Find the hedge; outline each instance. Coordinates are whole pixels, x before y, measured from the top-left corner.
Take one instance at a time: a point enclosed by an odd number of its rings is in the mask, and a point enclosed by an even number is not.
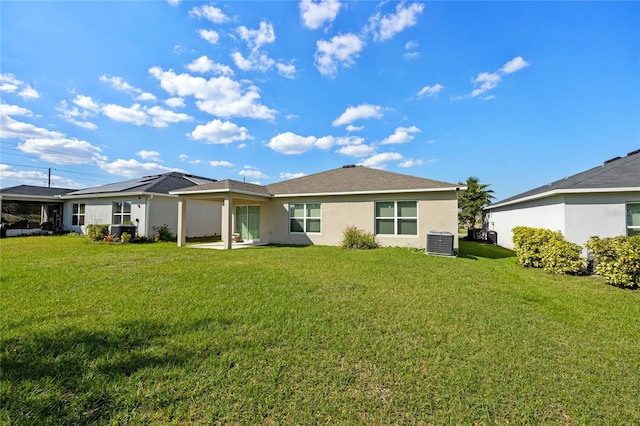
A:
[[[624,288],[636,288],[640,287],[640,236],[635,236],[629,237],[621,236],[610,238],[601,238],[594,236],[589,239],[585,245],[589,250],[594,262],[595,267],[594,271],[602,276],[608,284]]]
[[[542,268],[555,274],[581,274],[584,270],[584,261],[580,256],[582,249],[579,245],[566,241],[562,233],[542,228],[535,228],[519,226],[512,229],[513,235],[514,248],[518,259],[519,264],[525,267]]]

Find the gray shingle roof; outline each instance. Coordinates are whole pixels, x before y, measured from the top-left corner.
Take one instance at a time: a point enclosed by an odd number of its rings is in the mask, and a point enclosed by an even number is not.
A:
[[[0,194],[3,196],[18,195],[25,196],[48,197],[55,197],[66,194],[76,190],[65,188],[55,188],[25,185],[16,186],[0,189]]]
[[[271,195],[264,186],[230,179],[222,180],[185,188],[175,191],[179,193],[193,193],[210,191],[211,192],[234,191],[259,195],[269,196]]]
[[[143,192],[148,193],[167,194],[171,191],[200,184],[215,182],[215,180],[197,176],[190,175],[178,172],[170,172],[158,175],[146,176],[140,178],[94,187],[72,192],[67,195],[72,196],[77,196],[101,194]]]
[[[413,190],[453,189],[460,186],[455,184],[375,169],[359,166],[347,166],[267,185],[267,190],[274,195],[301,194],[346,193],[358,193],[387,192]]]
[[[624,157],[619,157],[606,161],[601,165],[588,170],[536,188],[522,193],[495,203],[488,208],[506,203],[511,203],[518,200],[544,194],[548,192],[559,192],[575,190],[587,190],[591,189],[595,192],[602,192],[603,190],[617,188],[634,188],[640,191],[640,150],[636,150],[628,154]]]

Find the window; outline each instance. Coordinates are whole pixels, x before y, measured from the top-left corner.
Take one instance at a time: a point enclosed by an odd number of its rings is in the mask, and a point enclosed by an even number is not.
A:
[[[131,223],[131,201],[120,201],[113,203],[113,217],[112,224],[127,224]]]
[[[417,235],[417,201],[383,201],[375,203],[376,225],[376,234],[385,235]]]
[[[640,235],[640,203],[628,203],[626,207],[626,213],[627,221],[626,219],[627,231],[627,235],[630,236]]]
[[[81,204],[73,204],[72,207],[72,225],[77,226],[83,226],[85,223],[85,204],[83,203]]]
[[[289,205],[290,219],[290,233],[321,233],[321,220],[320,203],[299,203],[293,204],[293,203]]]

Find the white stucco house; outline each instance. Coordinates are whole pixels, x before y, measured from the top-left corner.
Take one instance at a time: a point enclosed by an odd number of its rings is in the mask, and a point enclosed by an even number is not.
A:
[[[153,237],[159,227],[165,224],[176,234],[178,219],[178,196],[170,194],[171,191],[195,185],[215,182],[215,180],[178,172],[164,173],[70,192],[61,197],[64,201],[63,222],[64,229],[80,233],[86,233],[86,226],[92,224],[109,224],[114,225],[127,224],[136,225],[136,236]],[[185,233],[187,237],[195,237],[220,235],[221,211],[221,203],[196,203],[191,204],[188,211],[192,219],[186,226]]]
[[[640,149],[623,156],[611,159],[596,167],[500,201],[485,208],[484,222],[486,228],[497,232],[499,245],[513,249],[512,229],[517,226],[524,226],[549,229],[562,232],[567,240],[582,246],[591,236],[612,237],[623,235],[640,235]]]
[[[340,245],[346,228],[352,226],[374,234],[381,245],[424,248],[428,231],[439,231],[451,234],[455,251],[458,247],[457,234],[458,226],[457,211],[459,190],[466,188],[456,184],[352,165],[330,170],[263,186],[227,179],[169,192],[179,197],[178,244],[184,246],[189,226],[195,219],[190,212],[191,204],[212,203],[222,206],[221,236],[226,248],[231,248],[234,234],[237,239],[264,244],[327,245]]]

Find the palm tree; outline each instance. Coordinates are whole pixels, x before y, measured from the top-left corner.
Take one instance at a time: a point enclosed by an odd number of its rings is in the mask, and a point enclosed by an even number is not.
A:
[[[491,201],[495,198],[493,194],[494,191],[488,188],[491,184],[481,184],[478,177],[469,177],[466,182],[458,183],[467,187],[461,194],[458,201],[459,221],[468,229],[473,229],[477,220],[481,219],[482,209],[491,204]]]

